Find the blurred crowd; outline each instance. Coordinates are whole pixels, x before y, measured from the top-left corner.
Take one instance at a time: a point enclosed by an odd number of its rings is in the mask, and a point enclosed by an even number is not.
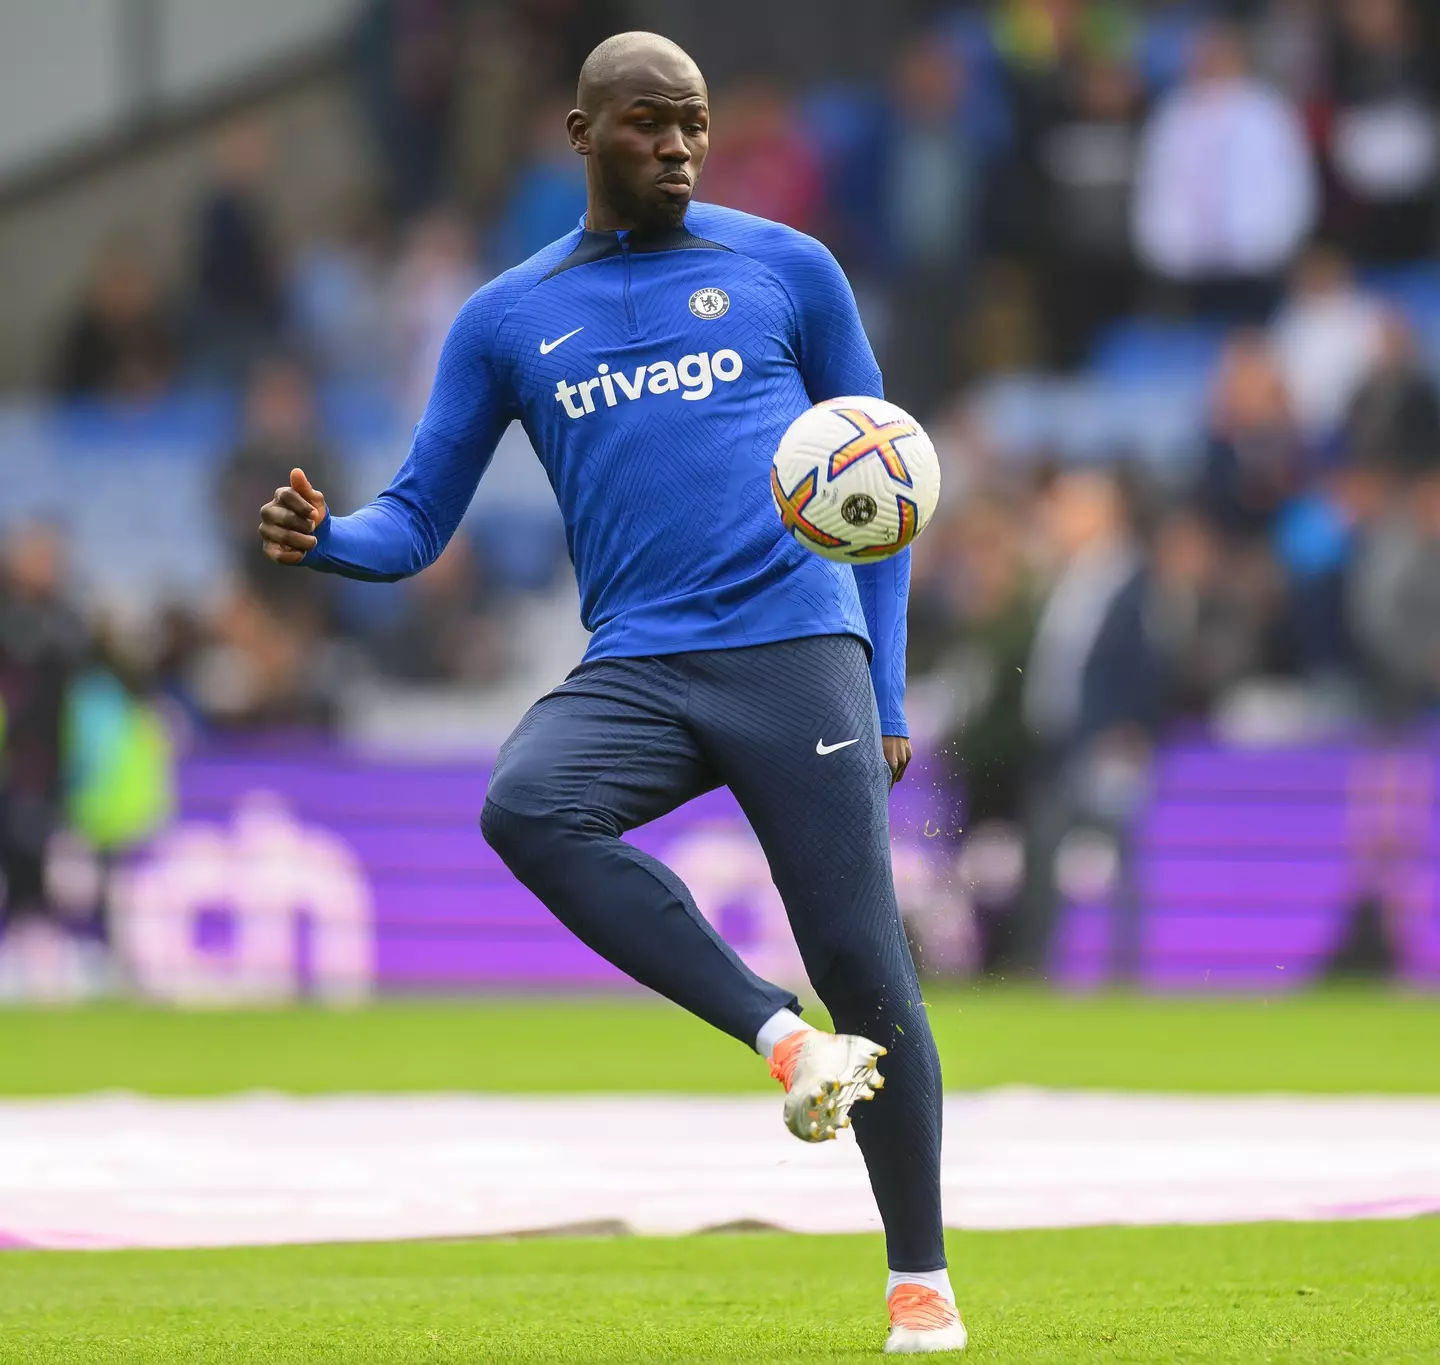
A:
[[[982,903],[989,888],[1003,925],[1026,941],[991,944],[1009,963],[1040,968],[1057,902],[1056,856],[1079,829],[1114,849],[1145,799],[1155,743],[1191,729],[1243,744],[1304,742],[1367,728],[1392,733],[1434,717],[1440,693],[1440,402],[1407,327],[1357,290],[1330,249],[1313,248],[1297,266],[1295,291],[1269,327],[1238,329],[1226,343],[1212,388],[1203,457],[1192,470],[1163,472],[1125,459],[1083,465],[987,463],[974,437],[965,442],[964,493],[916,548],[909,661],[948,775],[965,794],[966,854]],[[1311,427],[1286,367],[1298,352],[1322,359],[1333,380],[1322,401],[1340,411]]]
[[[916,553],[910,660],[918,702],[966,794],[977,884],[1033,902],[1012,956],[1036,962],[1048,923],[1047,886],[1025,884],[1079,817],[1116,831],[1142,796],[1149,747],[1175,725],[1206,723],[1238,738],[1285,738],[1358,722],[1407,723],[1440,702],[1440,404],[1427,337],[1396,299],[1395,280],[1440,304],[1436,209],[1440,172],[1440,12],[1423,0],[998,0],[927,6],[878,80],[795,86],[766,64],[712,89],[714,140],[700,197],[791,223],[830,244],[853,280],[893,398],[928,422],[945,463],[946,499]],[[219,456],[210,524],[230,548],[231,590],[208,614],[159,607],[141,629],[83,617],[65,597],[64,538],[43,525],[7,533],[0,589],[0,724],[8,712],[0,848],[27,848],[28,809],[61,800],[63,677],[118,676],[138,706],[162,704],[198,726],[326,726],[356,676],[488,688],[509,674],[516,619],[565,580],[562,544],[552,538],[521,564],[469,530],[415,582],[383,593],[273,569],[255,549],[256,510],[297,463],[342,511],[352,499],[347,451],[327,430],[325,394],[350,390],[382,395],[409,422],[422,407],[442,338],[460,304],[483,281],[574,227],[584,207],[583,170],[563,134],[574,71],[591,43],[625,23],[625,6],[546,0],[512,6],[511,61],[491,60],[493,90],[477,74],[473,40],[492,8],[459,0],[376,0],[364,6],[352,48],[356,115],[374,147],[375,190],[327,234],[282,242],[268,198],[273,154],[262,110],[220,130],[209,186],[194,207],[185,270],[166,278],[134,239],[107,244],[53,346],[52,392],[68,402],[124,409],[215,386],[241,394],[238,441]],[[1045,449],[997,455],[971,398],[990,377],[1020,371],[1085,375],[1139,317],[1193,340],[1209,411],[1189,465],[1158,468],[1124,449],[1079,468]],[[506,104],[517,70],[549,92]],[[8,852],[12,902],[31,877]],[[27,759],[21,742],[54,735],[50,754]]]

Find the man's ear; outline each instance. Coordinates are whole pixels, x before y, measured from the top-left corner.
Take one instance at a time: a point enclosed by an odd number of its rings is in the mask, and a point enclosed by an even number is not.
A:
[[[567,115],[566,125],[570,144],[576,153],[587,157],[591,151],[590,138],[590,121],[585,112],[576,108]]]

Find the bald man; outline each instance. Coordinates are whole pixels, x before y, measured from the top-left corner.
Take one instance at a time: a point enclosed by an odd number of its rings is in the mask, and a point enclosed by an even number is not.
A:
[[[587,214],[578,228],[481,289],[461,310],[443,350],[433,392],[403,468],[381,497],[351,516],[335,517],[299,469],[262,512],[261,539],[274,562],[385,582],[423,570],[453,536],[506,425],[519,419],[540,456],[561,507],[591,642],[581,666],[531,709],[499,753],[482,815],[483,834],[510,869],[581,939],[623,971],[761,1053],[785,1088],[784,1121],[798,1138],[819,1142],[854,1121],[887,1237],[889,1353],[958,1350],[966,1343],[946,1270],[940,1198],[941,1079],[938,1059],[899,916],[891,874],[887,795],[911,757],[903,709],[909,553],[851,568],[810,555],[784,530],[769,495],[770,460],[787,425],[811,404],[843,395],[881,395],[881,378],[845,278],[823,245],[784,226],[692,200],[710,136],[706,85],[693,60],[655,34],[626,33],[603,42],[585,62],[567,132],[587,168]],[[756,977],[713,929],[675,873],[622,839],[626,832],[723,783],[732,790],[764,848],[810,978],[840,1033],[811,1029],[793,993]]]

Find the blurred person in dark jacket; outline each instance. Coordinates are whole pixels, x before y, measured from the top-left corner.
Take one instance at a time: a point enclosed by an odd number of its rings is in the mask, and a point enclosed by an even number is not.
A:
[[[216,516],[236,567],[248,590],[279,611],[293,611],[298,603],[309,612],[317,611],[327,595],[323,581],[290,584],[256,548],[254,505],[268,501],[278,487],[288,484],[293,467],[318,468],[327,488],[342,484],[332,451],[320,434],[313,390],[307,371],[290,359],[274,355],[260,362],[252,372],[245,397],[244,430],[240,443],[225,457],[218,474]]]
[[[1134,309],[1140,274],[1130,240],[1131,201],[1139,144],[1142,97],[1138,76],[1128,62],[1120,56],[1093,56],[1081,61],[1062,87],[1053,119],[1037,140],[1036,155],[1042,207],[1040,225],[1045,283],[1044,296],[1052,360],[1066,370],[1081,364],[1098,329]]]
[[[1332,186],[1329,214],[1331,231],[1360,260],[1370,263],[1418,260],[1431,254],[1436,246],[1437,177],[1440,173],[1440,111],[1437,100],[1440,66],[1436,59],[1436,24],[1432,0],[1340,0],[1334,7],[1330,78],[1332,97],[1325,143]]]
[[[1333,695],[1338,687],[1348,702],[1352,698],[1356,659],[1356,640],[1350,627],[1347,598],[1359,547],[1372,535],[1393,494],[1395,478],[1381,463],[1347,460],[1323,472],[1287,506],[1276,527],[1274,550],[1286,591],[1282,637],[1289,665],[1304,678],[1326,685]]]
[[[1241,332],[1226,347],[1212,395],[1206,450],[1195,492],[1199,504],[1232,548],[1249,548],[1268,539],[1277,515],[1302,484],[1306,471],[1306,453],[1281,370],[1262,332]]]
[[[263,191],[271,160],[270,134],[262,123],[244,119],[225,129],[218,144],[213,182],[200,203],[196,217],[194,243],[194,293],[192,323],[197,362],[204,377],[235,380],[275,342],[283,322],[283,284],[278,248]]]
[[[963,794],[963,842],[958,870],[981,927],[981,970],[991,970],[1012,952],[1015,926],[1014,901],[1021,882],[1026,788],[1033,761],[1032,741],[1023,716],[1024,668],[1034,635],[1037,601],[1022,505],[998,494],[982,492],[967,501],[952,521],[932,529],[940,534],[937,561],[912,596],[912,640],[932,655],[929,668],[949,685],[955,711],[942,744],[941,761],[954,790]],[[919,671],[927,666],[912,650],[912,665]]]
[[[1055,580],[1042,606],[1024,676],[1023,708],[1037,753],[1032,780],[1018,965],[1029,972],[1043,972],[1060,897],[1060,854],[1073,832],[1082,827],[1099,834],[1114,851],[1117,870],[1112,889],[1118,928],[1112,945],[1115,975],[1127,978],[1135,973],[1138,926],[1125,849],[1129,822],[1143,795],[1154,734],[1162,717],[1165,689],[1161,652],[1153,629],[1151,572],[1133,530],[1125,488],[1114,474],[1097,468],[1062,472],[1042,502],[1044,530],[1058,562]]]
[[[1020,507],[998,493],[980,492],[963,506],[949,523],[935,528],[941,536],[932,554],[939,555],[915,590],[912,602],[912,638],[930,657],[915,659],[917,669],[927,669],[947,677],[953,689],[955,713],[944,747],[953,774],[965,791],[966,821],[971,830],[987,820],[1019,821],[1032,744],[1023,716],[1023,669],[1030,650],[1038,610],[1033,572],[1027,557],[1028,539]]]
[[[100,251],[83,299],[66,326],[54,365],[53,388],[64,398],[99,398],[142,401],[161,395],[174,379],[177,340],[161,299],[158,283],[144,259],[127,244],[116,242]]]
[[[1378,359],[1354,395],[1345,424],[1344,445],[1349,461],[1370,464],[1390,470],[1399,477],[1416,476],[1440,467],[1440,395],[1408,326],[1401,319],[1392,317],[1383,326]]]
[[[1351,628],[1359,644],[1373,698],[1384,718],[1399,723],[1432,713],[1440,702],[1440,469],[1431,469],[1407,481],[1385,516],[1380,517],[1357,551],[1348,600]]]
[[[1117,478],[1107,470],[1083,469],[1061,472],[1040,507],[1047,537],[1057,557],[1057,574],[1042,606],[1026,670],[1024,705],[1027,722],[1050,762],[1062,764],[1122,731],[1148,732],[1159,718],[1158,669],[1147,613],[1150,582],[1146,560],[1131,528],[1125,492]]]
[[[47,849],[62,820],[64,796],[64,716],[70,687],[85,662],[90,640],[84,623],[65,599],[64,538],[52,527],[37,525],[7,531],[0,543],[0,875],[5,923],[46,909],[45,876]]]
[[[1183,504],[1165,510],[1153,535],[1153,622],[1155,643],[1164,658],[1167,683],[1166,711],[1186,719],[1205,720],[1233,685],[1267,670],[1269,646],[1281,608],[1281,585],[1270,567],[1230,556],[1206,517],[1195,507]]]

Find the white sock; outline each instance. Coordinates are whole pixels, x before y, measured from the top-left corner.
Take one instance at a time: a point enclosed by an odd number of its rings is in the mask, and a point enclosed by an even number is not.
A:
[[[890,1271],[887,1280],[885,1295],[887,1302],[891,1294],[899,1284],[908,1283],[922,1285],[936,1291],[954,1307],[956,1302],[947,1269],[943,1268],[938,1270],[926,1272],[912,1272]]]
[[[769,1018],[761,1028],[757,1036],[755,1046],[757,1052],[769,1061],[776,1045],[786,1037],[797,1031],[813,1029],[810,1025],[789,1009],[781,1009]]]

